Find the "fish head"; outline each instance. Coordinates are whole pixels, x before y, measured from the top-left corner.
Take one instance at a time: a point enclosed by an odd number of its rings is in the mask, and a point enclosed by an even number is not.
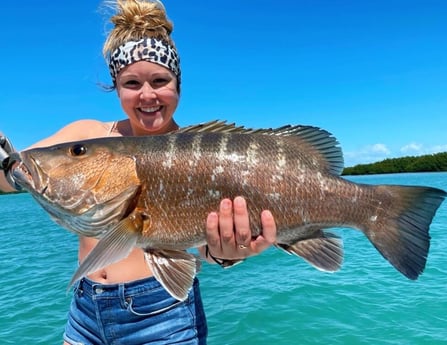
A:
[[[50,147],[34,148],[20,152],[19,157],[20,164],[13,170],[13,176],[16,182],[26,190],[30,192],[37,201],[52,217],[56,222],[81,235],[95,237],[122,219],[125,214],[129,212],[128,208],[133,204],[140,188],[140,181],[137,175],[134,157],[125,153],[124,147],[118,147],[110,141],[98,139],[59,144]]]

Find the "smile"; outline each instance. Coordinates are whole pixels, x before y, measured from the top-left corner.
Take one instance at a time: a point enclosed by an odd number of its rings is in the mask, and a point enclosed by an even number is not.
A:
[[[158,106],[154,107],[146,107],[142,108],[144,107],[138,108],[143,112],[152,113],[160,110],[161,108],[161,106]]]

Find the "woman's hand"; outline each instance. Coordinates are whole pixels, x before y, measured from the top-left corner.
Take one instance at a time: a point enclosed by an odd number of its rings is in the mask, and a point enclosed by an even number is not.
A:
[[[262,233],[258,236],[252,239],[250,227],[248,212],[246,203],[244,197],[236,197],[233,202],[228,199],[222,200],[220,206],[219,213],[213,212],[208,215],[206,226],[206,234],[208,246],[208,253],[213,257],[228,260],[234,260],[243,259],[258,254],[276,242],[276,227],[271,211],[265,210],[261,213]]]
[[[18,157],[14,148],[9,139],[0,132],[0,170],[4,172],[0,175],[0,190],[4,192],[10,192],[20,190],[20,186],[17,185],[11,174],[11,170]]]
[[[6,171],[10,168],[10,154],[15,151],[9,139],[0,132],[0,169]]]

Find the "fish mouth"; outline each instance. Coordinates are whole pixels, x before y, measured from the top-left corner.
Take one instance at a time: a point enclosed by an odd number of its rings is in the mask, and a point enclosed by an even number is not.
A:
[[[30,163],[25,162],[26,158],[19,156],[19,164],[17,167],[13,168],[12,175],[13,178],[16,183],[23,188],[33,194],[37,194],[44,195],[48,188],[48,185],[42,185],[42,181],[41,177],[43,172],[39,167],[35,160],[31,156]]]

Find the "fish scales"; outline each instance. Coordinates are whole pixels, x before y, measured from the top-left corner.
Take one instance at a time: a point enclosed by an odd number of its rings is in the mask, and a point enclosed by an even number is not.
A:
[[[203,243],[203,229],[206,216],[211,210],[217,211],[219,203],[222,198],[246,193],[244,185],[252,185],[259,182],[258,174],[244,175],[247,170],[245,157],[238,146],[233,146],[238,140],[230,140],[231,145],[226,146],[226,138],[202,137],[200,149],[200,160],[192,165],[188,164],[193,136],[183,136],[178,138],[176,145],[176,155],[172,157],[172,163],[169,167],[163,166],[164,171],[148,181],[147,195],[141,199],[158,200],[151,214],[164,214],[153,223],[154,231],[159,231],[160,238],[167,242],[172,241],[165,229],[174,229],[180,227],[191,230]],[[137,174],[144,176],[155,176],[151,171],[159,171],[157,153],[143,156],[145,160],[136,165],[142,170]],[[242,147],[248,148],[252,140],[238,141]],[[156,186],[160,184],[159,178],[164,187],[161,193]],[[163,148],[162,142],[158,145],[153,145],[154,151],[158,152],[157,147]],[[186,233],[185,238],[190,238],[191,233]],[[263,193],[263,189],[259,189],[258,194]],[[189,240],[184,246],[190,246]],[[258,219],[256,227],[260,227]],[[261,195],[252,194],[258,198]],[[236,188],[239,184],[243,188]],[[221,152],[217,156],[216,152]]]
[[[150,230],[161,243],[150,243],[155,246],[165,245],[173,240],[166,229],[177,229],[181,224],[185,231],[185,248],[191,246],[191,238],[199,238],[203,244],[203,227],[206,216],[211,210],[217,211],[221,198],[233,198],[237,195],[245,195],[248,201],[253,200],[258,202],[249,205],[253,225],[256,235],[260,230],[259,215],[262,209],[268,208],[278,215],[276,221],[280,227],[301,225],[302,219],[297,214],[281,212],[283,209],[300,208],[299,200],[310,200],[313,190],[304,186],[297,191],[287,187],[295,184],[293,174],[287,171],[292,169],[291,163],[297,160],[286,158],[294,153],[290,151],[282,158],[284,167],[281,171],[277,169],[278,164],[274,163],[277,157],[278,138],[268,137],[261,142],[255,137],[228,134],[224,136],[208,135],[201,138],[200,159],[192,168],[186,163],[190,156],[193,135],[177,137],[175,152],[171,157],[169,166],[162,164],[163,173],[155,175],[151,171],[157,171],[160,160],[155,153],[143,156],[147,159],[140,162],[138,175],[155,177],[148,181],[147,196],[141,196],[141,200],[158,200],[157,204],[150,206],[153,222]],[[156,147],[162,148],[165,144],[163,138],[159,145],[152,143],[153,150],[165,154]],[[282,178],[274,184],[269,178],[274,174]],[[162,180],[164,188],[161,195],[157,187],[160,183],[158,179]],[[252,149],[257,146],[264,154],[260,155]],[[176,246],[182,246],[181,238],[176,238]],[[244,152],[251,150],[250,154],[245,156]],[[252,165],[255,159],[257,163],[256,168]],[[248,176],[247,171],[251,172]],[[192,189],[193,193],[188,192]]]
[[[151,172],[159,170],[157,154],[145,155],[146,161],[137,164],[138,175],[154,177],[147,181],[147,196],[141,196],[141,200],[159,200],[150,209],[152,221],[150,232],[159,242],[148,242],[153,246],[164,246],[172,241],[172,233],[165,230],[182,228],[181,233],[176,234],[175,245],[184,249],[203,243],[203,227],[206,216],[210,211],[217,211],[221,198],[233,198],[239,194],[247,197],[255,236],[260,230],[259,214],[264,208],[272,211],[279,229],[278,237],[288,230],[305,226],[310,223],[325,227],[344,225],[348,215],[359,209],[368,209],[381,207],[371,198],[366,198],[367,204],[361,205],[361,198],[353,205],[351,192],[356,190],[351,183],[326,176],[317,171],[312,175],[310,168],[300,162],[306,161],[306,157],[296,159],[300,152],[290,149],[285,142],[289,138],[261,137],[254,137],[229,134],[222,136],[215,134],[201,134],[200,156],[201,160],[192,170],[187,164],[195,134],[175,136],[175,148],[171,154],[169,167],[163,164],[165,171],[156,175]],[[279,144],[283,145],[285,165],[283,171],[277,171],[275,162]],[[165,137],[154,137],[151,145],[154,151],[164,155]],[[263,152],[262,156],[254,154],[248,155],[244,154],[256,145]],[[295,175],[294,171],[303,171],[306,175],[306,184],[297,184],[301,177]],[[256,169],[250,168],[251,174],[247,176],[243,174],[253,162],[253,155],[258,160]],[[165,187],[162,194],[153,194],[157,191],[158,179],[162,179]],[[274,183],[268,178],[276,173],[282,177],[283,183]],[[306,211],[301,213],[283,212],[290,209],[300,209]],[[307,160],[307,166],[314,166],[318,163]],[[215,174],[215,166],[222,168],[219,173]],[[358,224],[360,220],[353,218],[351,222]],[[193,194],[188,196],[188,189],[194,190]],[[192,239],[201,241],[193,244]],[[296,185],[300,188],[289,188]]]
[[[343,164],[341,149],[333,136],[324,130],[309,126],[285,126],[277,129],[253,130],[224,123],[215,122],[160,136],[104,138],[68,143],[20,152],[21,164],[13,172],[15,178],[52,216],[59,224],[80,235],[100,238],[99,243],[81,264],[70,283],[106,265],[125,257],[134,246],[143,248],[149,265],[156,278],[176,299],[185,299],[199,265],[198,259],[183,250],[205,244],[205,224],[207,216],[211,211],[218,211],[221,199],[242,196],[246,198],[253,237],[261,233],[260,213],[267,208],[273,213],[278,230],[276,246],[307,261],[319,270],[333,272],[341,267],[343,256],[342,239],[327,230],[336,227],[349,227],[363,232],[376,248],[397,270],[410,279],[416,279],[424,269],[430,244],[429,225],[447,193],[438,189],[421,186],[380,186],[357,184],[339,177]]]

